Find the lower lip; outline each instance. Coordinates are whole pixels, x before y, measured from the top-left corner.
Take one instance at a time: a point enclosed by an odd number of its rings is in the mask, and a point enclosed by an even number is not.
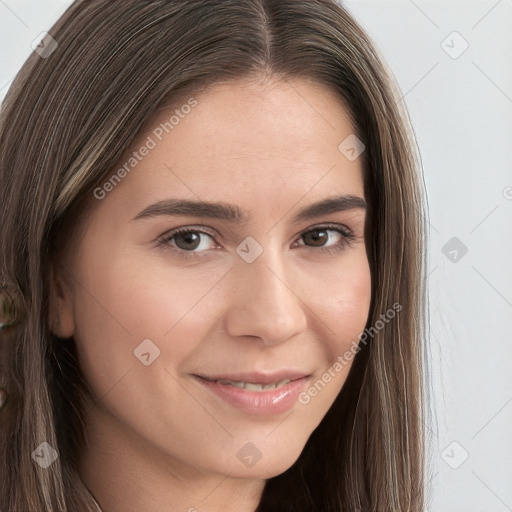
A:
[[[264,416],[269,415],[276,415],[284,413],[290,410],[298,402],[298,397],[305,387],[308,377],[298,379],[276,389],[264,391],[253,391],[247,390],[230,385],[226,385],[206,380],[195,376],[199,382],[213,393],[229,404],[248,414]]]

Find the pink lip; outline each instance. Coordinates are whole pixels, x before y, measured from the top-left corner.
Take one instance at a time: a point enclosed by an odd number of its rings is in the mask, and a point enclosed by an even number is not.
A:
[[[294,379],[289,383],[274,390],[260,391],[252,391],[213,381],[197,375],[192,376],[211,392],[229,404],[248,414],[264,416],[281,414],[288,411],[297,403],[299,395],[303,390],[310,376],[303,373],[291,372],[278,372],[273,374],[232,374],[228,376],[208,377],[208,379],[238,381],[265,384],[276,383],[286,379]]]

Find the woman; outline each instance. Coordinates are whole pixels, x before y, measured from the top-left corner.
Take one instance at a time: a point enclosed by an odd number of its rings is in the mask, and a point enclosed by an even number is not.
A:
[[[6,97],[0,118],[1,240],[5,316],[1,342],[7,357],[2,377],[12,420],[4,425],[1,510],[18,511],[221,510],[256,511],[419,511],[424,509],[423,355],[423,204],[418,159],[397,88],[367,35],[340,5],[331,0],[113,1],[75,1],[23,67]]]

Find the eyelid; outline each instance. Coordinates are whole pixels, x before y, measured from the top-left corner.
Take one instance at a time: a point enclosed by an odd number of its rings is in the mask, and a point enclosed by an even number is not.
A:
[[[186,225],[188,226],[179,227],[168,231],[162,235],[158,237],[157,241],[158,245],[169,246],[171,239],[175,236],[184,233],[190,233],[188,232],[198,233],[209,236],[219,245],[216,239],[217,234],[209,228],[202,226],[190,225]],[[199,252],[185,251],[178,248],[176,250],[179,252],[200,255],[203,253]],[[170,249],[175,249],[172,245]]]
[[[209,236],[219,245],[216,239],[216,235],[215,231],[204,226],[192,225],[188,225],[172,229],[157,238],[157,243],[186,257],[188,256],[201,257],[209,253],[209,250],[197,252],[184,250],[170,245],[170,242],[173,237],[179,234],[192,232],[195,233],[205,234]],[[332,223],[319,223],[299,232],[295,237],[296,238],[316,230],[330,230],[339,232],[344,238],[343,242],[333,247],[315,247],[311,246],[312,249],[316,249],[316,252],[334,252],[338,249],[342,249],[344,245],[351,245],[356,238],[353,231],[349,227],[344,224]],[[309,247],[301,243],[300,247]]]
[[[300,236],[316,230],[331,230],[340,233],[343,237],[343,241],[335,246],[319,247],[311,247],[312,249],[316,249],[316,252],[325,253],[323,252],[333,253],[337,252],[346,246],[350,246],[356,241],[356,236],[352,229],[343,224],[333,223],[328,222],[315,225],[300,232]],[[309,247],[306,245],[301,243],[301,247]]]

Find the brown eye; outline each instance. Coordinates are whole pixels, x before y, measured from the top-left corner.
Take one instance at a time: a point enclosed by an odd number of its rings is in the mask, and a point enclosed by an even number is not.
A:
[[[302,245],[319,249],[315,252],[325,253],[325,252],[334,254],[351,245],[354,241],[354,235],[349,229],[339,225],[328,225],[314,228],[307,231],[301,235]]]
[[[160,245],[170,249],[178,255],[186,257],[191,256],[197,257],[205,255],[209,253],[209,249],[214,249],[215,245],[213,235],[199,229],[185,228],[179,228],[165,235],[158,241]]]
[[[327,233],[328,229],[314,229],[302,235],[304,242],[315,247],[321,247],[328,241],[329,237]]]
[[[184,233],[179,233],[174,235],[173,238],[177,247],[184,250],[195,250],[199,246],[201,239],[201,235],[196,232],[186,232]]]

